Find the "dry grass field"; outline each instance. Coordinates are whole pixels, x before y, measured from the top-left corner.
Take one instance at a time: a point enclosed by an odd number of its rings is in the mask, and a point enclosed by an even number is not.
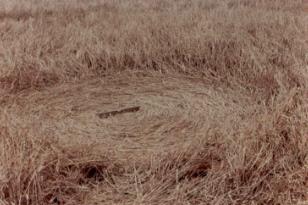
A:
[[[0,205],[41,205],[45,204],[64,205],[127,205],[193,205],[197,204],[212,205],[308,205],[308,2],[304,0],[84,0],[0,0]]]

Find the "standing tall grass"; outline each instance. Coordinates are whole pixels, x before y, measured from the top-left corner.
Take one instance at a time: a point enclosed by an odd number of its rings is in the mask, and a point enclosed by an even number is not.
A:
[[[195,0],[160,0],[156,1],[144,0],[111,1],[97,0],[89,2],[78,0],[67,1],[61,0],[17,0],[0,0],[0,93],[4,94],[0,98],[0,205],[55,204],[221,204],[307,204],[308,177],[307,161],[308,151],[308,125],[307,14],[303,1],[273,0],[266,1],[240,0]],[[115,150],[111,151],[104,147],[94,148],[88,145],[63,145],[51,134],[45,137],[33,126],[16,127],[13,108],[26,109],[24,104],[18,104],[18,100],[32,92],[39,93],[47,89],[52,93],[54,88],[95,78],[102,79],[126,72],[135,75],[151,76],[152,72],[160,76],[187,76],[200,79],[207,85],[225,93],[231,90],[236,100],[228,96],[218,112],[222,116],[227,103],[234,114],[230,116],[218,117],[216,125],[204,127],[203,133],[195,133],[192,128],[189,134],[201,136],[198,141],[194,141],[185,150],[178,145],[162,154],[158,148],[156,155],[149,159],[137,158],[135,163],[125,162]],[[246,103],[251,107],[244,111]],[[177,89],[181,92],[180,82]]]

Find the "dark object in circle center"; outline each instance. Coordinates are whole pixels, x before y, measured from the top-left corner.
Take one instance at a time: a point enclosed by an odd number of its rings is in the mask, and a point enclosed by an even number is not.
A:
[[[132,107],[119,110],[113,111],[108,112],[98,113],[98,117],[102,119],[106,118],[120,114],[128,113],[132,112],[136,112],[140,110],[140,106],[134,106],[136,107]]]

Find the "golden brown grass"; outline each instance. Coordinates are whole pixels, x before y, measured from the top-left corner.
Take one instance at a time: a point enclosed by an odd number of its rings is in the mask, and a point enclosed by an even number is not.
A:
[[[137,0],[119,1],[45,0],[0,0],[0,117],[0,204],[8,205],[47,204],[238,204],[308,204],[308,128],[307,5],[306,1],[270,0],[266,1],[240,0],[195,0]],[[137,111],[118,114],[104,119],[98,117],[98,113],[109,113],[131,107],[141,107]]]

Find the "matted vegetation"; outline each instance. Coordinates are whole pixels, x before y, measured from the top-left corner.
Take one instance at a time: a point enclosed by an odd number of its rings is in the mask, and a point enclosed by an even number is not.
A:
[[[308,93],[307,2],[299,0],[270,0],[266,1],[242,0],[160,0],[156,1],[146,0],[94,0],[89,2],[81,0],[0,0],[0,124],[0,204],[8,205],[45,204],[278,204],[306,204],[308,200]]]

